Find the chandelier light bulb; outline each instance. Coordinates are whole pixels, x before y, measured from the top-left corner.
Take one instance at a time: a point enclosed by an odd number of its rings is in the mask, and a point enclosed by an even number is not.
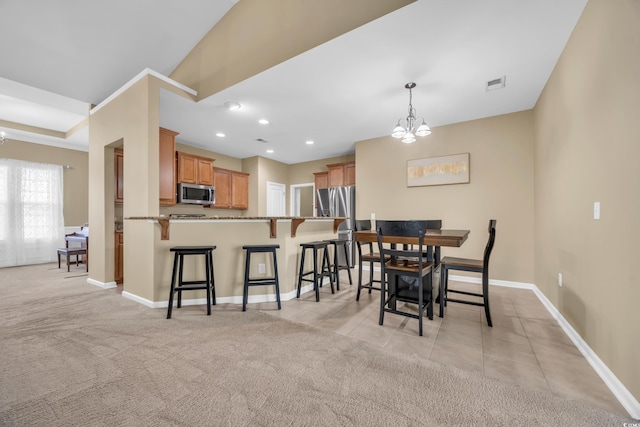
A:
[[[404,119],[399,119],[396,126],[393,130],[391,134],[392,137],[402,139],[402,143],[411,143],[415,141],[415,137],[418,136],[422,137],[431,134],[431,130],[425,123],[423,118],[416,117],[416,112],[412,105],[412,89],[416,87],[416,85],[413,81],[405,85],[405,88],[409,90],[409,95],[408,116]],[[415,127],[418,120],[421,122],[420,126],[416,129]],[[400,123],[404,121],[407,127],[403,127]]]
[[[407,132],[405,136],[402,138],[402,142],[405,143],[412,143],[416,141],[416,139],[412,132]]]
[[[399,122],[398,122],[397,126],[394,129],[391,135],[392,137],[397,138],[401,138],[406,134],[406,130],[401,126]]]
[[[416,131],[416,135],[419,136],[426,136],[432,133],[431,132],[430,128],[427,125],[423,123],[424,124],[420,125]]]

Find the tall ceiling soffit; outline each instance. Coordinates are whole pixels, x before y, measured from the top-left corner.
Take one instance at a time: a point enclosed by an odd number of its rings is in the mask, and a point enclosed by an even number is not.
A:
[[[409,4],[417,0],[387,0],[383,2],[372,2],[368,0],[325,0],[321,1],[281,0],[264,1],[260,0],[243,0],[234,5],[231,9],[204,37],[171,74],[171,78],[197,91],[199,100],[203,99],[352,30]]]

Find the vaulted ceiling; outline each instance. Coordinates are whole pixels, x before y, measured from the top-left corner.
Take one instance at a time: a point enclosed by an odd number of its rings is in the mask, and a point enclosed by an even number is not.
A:
[[[588,0],[548,0],[526,1],[500,0],[419,0],[195,103],[163,91],[161,95],[161,125],[179,132],[178,142],[240,158],[260,155],[291,164],[354,152],[354,142],[388,135],[398,119],[407,116],[409,96],[404,84],[414,80],[413,105],[436,133],[439,126],[533,108]],[[11,139],[83,150],[88,150],[88,130],[78,125],[86,118],[91,104],[98,104],[146,67],[168,76],[197,43],[234,5],[238,0],[190,0],[188,4],[166,0],[113,0],[102,2],[3,0],[0,4],[0,41],[0,129]],[[506,76],[504,89],[486,91],[486,82]],[[226,101],[240,102],[242,109],[233,112],[223,107]],[[256,122],[262,118],[270,120],[266,126]],[[214,136],[219,132],[226,134],[224,138]]]

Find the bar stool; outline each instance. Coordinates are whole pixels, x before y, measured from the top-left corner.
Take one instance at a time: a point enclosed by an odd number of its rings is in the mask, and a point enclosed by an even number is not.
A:
[[[248,300],[248,288],[251,286],[258,286],[275,285],[276,295],[278,310],[281,310],[281,305],[277,265],[276,250],[281,247],[277,244],[273,245],[246,245],[242,247],[246,252],[246,257],[244,281],[243,300],[243,306],[242,311],[246,311],[246,307]],[[273,253],[273,269],[274,273],[273,277],[254,279],[250,279],[250,259],[252,253]]]
[[[327,250],[328,242],[316,241],[314,242],[304,243],[300,244],[302,251],[299,272],[297,290],[297,298],[300,297],[302,282],[305,281],[313,283],[316,296],[316,301],[319,302],[319,288],[322,284],[322,280],[325,275],[329,277],[331,289],[331,293],[335,294],[333,279],[329,265],[330,265]],[[313,251],[313,270],[304,273],[305,255],[308,249]],[[322,249],[322,266],[320,271],[317,267],[318,251]],[[312,274],[312,280],[304,277]]]
[[[174,253],[173,271],[168,306],[167,319],[171,318],[174,294],[178,292],[177,307],[181,307],[182,292],[190,290],[206,290],[207,296],[207,315],[211,315],[211,304],[216,305],[215,296],[215,285],[212,253],[216,246],[180,246],[170,248],[170,251]],[[205,255],[205,280],[183,281],[183,271],[184,255]]]
[[[339,272],[341,270],[347,270],[350,285],[353,285],[352,280],[349,261],[349,257],[346,239],[327,239],[326,242],[333,246],[333,263],[328,266],[334,277],[336,284],[336,290],[340,291]],[[339,247],[343,247],[346,265],[340,265],[338,253],[339,253]]]

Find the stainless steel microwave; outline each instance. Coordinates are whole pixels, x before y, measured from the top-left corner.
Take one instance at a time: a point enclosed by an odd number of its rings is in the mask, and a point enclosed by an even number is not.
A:
[[[202,185],[183,183],[178,183],[178,203],[189,204],[193,204],[210,205],[215,204],[215,187]]]

